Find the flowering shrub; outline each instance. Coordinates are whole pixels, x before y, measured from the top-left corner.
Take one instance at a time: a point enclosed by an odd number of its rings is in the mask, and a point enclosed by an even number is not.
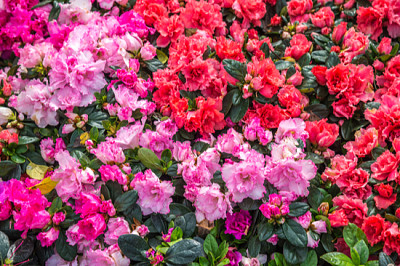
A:
[[[400,261],[400,201],[398,197],[400,178],[400,59],[398,38],[400,34],[400,0],[317,0],[63,0],[0,0],[0,259],[3,265],[281,265],[398,265]]]

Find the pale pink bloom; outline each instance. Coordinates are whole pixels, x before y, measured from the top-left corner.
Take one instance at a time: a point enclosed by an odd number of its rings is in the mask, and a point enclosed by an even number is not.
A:
[[[105,141],[100,143],[97,147],[97,148],[91,150],[90,152],[96,156],[99,160],[106,164],[109,162],[122,163],[124,163],[125,159],[125,156],[122,149],[115,139],[108,137]]]
[[[291,137],[295,139],[301,139],[305,144],[305,140],[308,138],[308,134],[305,130],[306,125],[305,123],[302,119],[298,118],[294,118],[294,119],[285,120],[280,123],[277,131],[275,135],[275,140],[278,144],[282,139],[289,137]]]
[[[231,211],[231,206],[228,199],[226,197],[220,190],[220,186],[215,183],[208,187],[205,186],[200,189],[193,206],[197,207],[196,208],[196,216],[197,222],[201,222],[205,219],[212,222],[218,219],[222,219],[226,218],[226,213]]]
[[[232,154],[234,150],[234,148],[243,144],[244,143],[243,136],[237,132],[232,128],[230,128],[227,133],[219,136],[217,142],[215,146],[216,147],[218,151]]]
[[[119,236],[130,233],[130,230],[129,223],[121,217],[116,217],[118,218],[110,218],[107,225],[108,229],[106,233],[105,234],[105,242],[109,245],[117,244]]]
[[[169,211],[169,206],[172,201],[171,197],[174,193],[175,189],[170,181],[162,181],[149,169],[142,173],[137,173],[134,179],[132,180],[131,185],[134,189],[138,191],[139,198],[138,203],[141,208],[144,215],[148,215],[154,213],[168,214],[170,210]]]
[[[117,142],[122,149],[134,149],[139,146],[139,140],[142,134],[143,129],[144,125],[139,124],[135,124],[135,125],[128,126],[120,128],[117,132],[115,141]]]

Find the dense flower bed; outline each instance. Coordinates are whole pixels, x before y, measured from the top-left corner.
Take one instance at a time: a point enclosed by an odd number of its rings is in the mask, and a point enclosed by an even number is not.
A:
[[[397,196],[400,182],[400,59],[398,38],[400,34],[400,0],[212,0],[0,0],[0,258],[3,265],[308,265],[399,265],[400,241],[400,200]]]

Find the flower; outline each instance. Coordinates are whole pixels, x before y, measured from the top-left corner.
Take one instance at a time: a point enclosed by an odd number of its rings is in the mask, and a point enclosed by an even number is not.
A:
[[[384,217],[383,219],[379,214],[371,216],[368,217],[364,220],[361,228],[365,233],[369,243],[373,246],[380,242],[385,239],[384,238],[384,233],[386,229],[390,227],[390,223],[385,221]]]
[[[249,212],[245,210],[239,210],[241,211],[232,214],[228,213],[227,216],[225,223],[226,230],[225,231],[226,234],[232,234],[237,239],[241,239],[243,235],[247,235],[247,233],[250,227],[252,220],[252,218]]]
[[[399,165],[399,159],[388,150],[386,150],[377,158],[376,162],[375,162],[371,165],[372,177],[377,180],[382,181],[386,180],[389,181],[397,180],[399,178],[399,174],[397,170],[397,169]]]
[[[138,203],[142,210],[144,216],[153,213],[169,214],[169,206],[172,201],[171,197],[174,193],[175,189],[170,181],[160,181],[158,177],[149,169],[142,173],[137,173],[132,181],[130,185],[135,189],[138,193],[139,198]]]
[[[110,218],[107,224],[108,229],[106,233],[104,234],[105,242],[109,245],[113,245],[118,243],[118,240],[119,236],[130,233],[130,229],[129,225],[127,221],[121,217],[116,217],[118,218]]]
[[[368,208],[366,204],[361,201],[363,200],[357,199],[352,199],[346,196],[339,196],[333,199],[334,206],[338,206],[340,208],[335,213],[339,211],[343,220],[346,221],[348,218],[348,221],[355,224],[359,227],[361,227],[364,219],[367,217],[367,212]],[[330,214],[329,219],[331,219],[331,215]],[[334,226],[332,223],[331,221],[332,226]],[[337,216],[339,215],[334,215]]]
[[[42,232],[37,235],[37,239],[41,242],[42,247],[48,247],[52,245],[58,238],[59,234],[59,230],[57,230],[53,228],[52,228],[46,232]]]
[[[396,202],[397,194],[393,192],[393,188],[391,185],[387,184],[380,183],[379,185],[375,185],[375,189],[378,191],[379,195],[375,196],[374,199],[377,208],[380,209],[386,209]]]
[[[383,33],[383,27],[382,29],[383,23],[382,24],[383,14],[376,9],[372,7],[364,8],[366,7],[360,7],[357,11],[357,26],[359,30],[365,34],[367,34],[371,35],[371,39],[377,41],[379,36]]]
[[[384,245],[383,250],[386,254],[390,254],[394,252],[399,253],[400,251],[400,231],[398,227],[397,223],[392,223],[390,227],[384,231],[383,235]]]
[[[269,171],[267,174],[267,180],[279,190],[293,193],[298,196],[307,196],[308,194],[309,180],[314,179],[317,170],[315,165],[312,161],[308,160],[301,160],[295,161],[291,159],[287,159],[282,161],[278,161]]]
[[[232,6],[233,10],[234,10],[237,17],[242,18],[243,18],[243,27],[245,28],[249,28],[250,24],[251,23],[255,25],[260,27],[261,23],[260,19],[263,18],[266,12],[266,7],[265,3],[261,0],[249,1],[251,2],[244,0],[235,0]]]
[[[346,143],[343,147],[349,152],[353,153],[359,157],[364,157],[370,154],[373,149],[378,146],[378,131],[374,128],[372,127],[368,129],[367,130],[363,129],[360,130],[355,133],[355,141],[350,141]]]
[[[309,136],[309,141],[313,144],[318,146],[322,148],[327,148],[331,146],[336,140],[339,135],[339,125],[327,123],[327,119],[321,119],[321,120],[310,122],[311,121],[307,121],[305,122],[306,128],[305,126],[305,131],[307,131]]]
[[[106,141],[100,143],[97,148],[91,150],[90,152],[96,156],[99,160],[106,164],[109,162],[122,163],[124,163],[125,159],[125,156],[121,147],[118,142],[114,139],[110,138],[107,138]]]
[[[285,51],[285,56],[289,56],[295,59],[295,60],[299,60],[304,54],[308,53],[311,47],[311,42],[307,40],[306,36],[302,34],[295,34],[292,38],[290,42],[290,47],[287,47]]]
[[[206,187],[206,186],[201,187],[195,200],[194,205],[196,208],[196,218],[198,223],[206,219],[211,222],[222,218],[222,219],[226,218],[227,212],[231,210],[230,204],[228,200],[222,192],[220,192],[220,186],[214,183],[210,186]]]

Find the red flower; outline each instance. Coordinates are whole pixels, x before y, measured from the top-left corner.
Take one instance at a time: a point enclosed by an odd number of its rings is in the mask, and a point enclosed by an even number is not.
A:
[[[366,204],[360,199],[352,199],[346,196],[339,196],[333,199],[334,206],[339,206],[339,210],[343,210],[349,222],[356,224],[359,227],[361,227],[363,221],[367,215],[368,208]]]
[[[285,51],[285,57],[289,56],[297,60],[299,59],[310,50],[312,43],[307,39],[305,35],[301,34],[297,34],[292,37],[292,38],[290,42],[290,47],[287,47]]]
[[[232,59],[237,61],[244,62],[245,58],[242,52],[242,49],[241,44],[229,39],[227,39],[223,36],[221,36],[217,38],[217,43],[215,48],[218,56],[221,60],[226,59]]]
[[[368,184],[369,176],[368,172],[360,168],[358,168],[353,170],[350,174],[344,175],[337,179],[336,183],[338,186],[344,193],[347,197],[351,198],[364,200],[368,198],[371,194],[372,190]]]
[[[383,182],[385,180],[390,181],[397,180],[399,176],[399,174],[397,170],[398,165],[399,167],[399,159],[388,150],[387,150],[379,156],[376,161],[371,165],[372,177],[373,178]]]
[[[361,228],[364,232],[365,233],[369,243],[373,246],[383,240],[383,234],[388,227],[390,227],[390,223],[386,222],[384,218],[382,218],[378,213],[376,216],[372,216],[368,217],[365,219]]]
[[[366,7],[360,7],[357,11],[357,24],[358,30],[359,30],[365,34],[367,34],[371,35],[371,39],[377,41],[379,36],[380,36],[383,32],[382,24],[383,14],[378,11],[378,10],[372,7],[364,8]]]
[[[336,140],[339,134],[339,127],[337,124],[333,124],[327,123],[327,119],[322,119],[322,120],[310,122],[311,121],[306,121],[306,129],[305,129],[309,134],[309,139],[312,144],[317,145],[322,148],[327,148],[331,146]]]
[[[400,232],[397,223],[393,223],[390,228],[389,228],[385,231],[383,235],[384,243],[383,251],[387,254],[389,255],[394,252],[399,253],[400,253]]]
[[[362,129],[356,132],[355,135],[355,141],[350,141],[346,143],[343,147],[344,148],[349,152],[351,152],[355,154],[359,157],[364,157],[370,154],[373,149],[374,148],[378,146],[378,132],[375,128],[371,127],[368,130]]]
[[[335,16],[330,7],[323,7],[313,15],[311,16],[311,20],[313,24],[317,27],[321,28],[328,27],[332,27],[334,23],[334,20]]]
[[[244,28],[249,28],[250,24],[251,23],[252,23],[256,26],[261,26],[261,20],[264,16],[266,12],[266,6],[263,0],[254,0],[250,1],[246,0],[235,0],[235,1],[232,6],[234,10],[237,17],[242,18],[243,18],[243,22]],[[272,0],[268,1],[272,2]]]
[[[380,184],[375,186],[375,189],[378,191],[379,195],[374,197],[375,204],[378,209],[386,209],[390,206],[395,203],[397,196],[397,194],[393,194],[393,188],[391,185],[382,183]]]
[[[305,22],[308,20],[309,16],[306,12],[311,10],[313,6],[313,2],[310,0],[292,0],[287,3],[287,5],[288,13],[290,17],[291,22],[299,21],[300,23]]]
[[[337,45],[340,41],[341,42],[342,39],[347,30],[347,23],[345,22],[341,22],[340,24],[333,29],[332,35],[332,39]]]
[[[135,5],[134,7],[134,11],[141,15],[145,21],[145,22],[148,26],[152,26],[155,22],[159,20],[163,17],[167,17],[168,15],[166,7],[164,5],[164,1],[162,0],[138,0]]]
[[[183,23],[178,15],[174,15],[170,17],[163,17],[159,20],[155,22],[155,26],[156,30],[160,33],[160,35],[157,40],[157,45],[161,47],[166,47],[171,42],[176,42],[179,37],[184,33],[184,27]]]
[[[325,86],[327,81],[326,76],[327,67],[326,66],[322,66],[319,65],[315,66],[314,66],[311,71],[313,73],[317,80],[318,84]]]
[[[329,215],[328,217],[330,221],[332,227],[342,227],[348,225],[349,221],[343,209],[335,211]]]

